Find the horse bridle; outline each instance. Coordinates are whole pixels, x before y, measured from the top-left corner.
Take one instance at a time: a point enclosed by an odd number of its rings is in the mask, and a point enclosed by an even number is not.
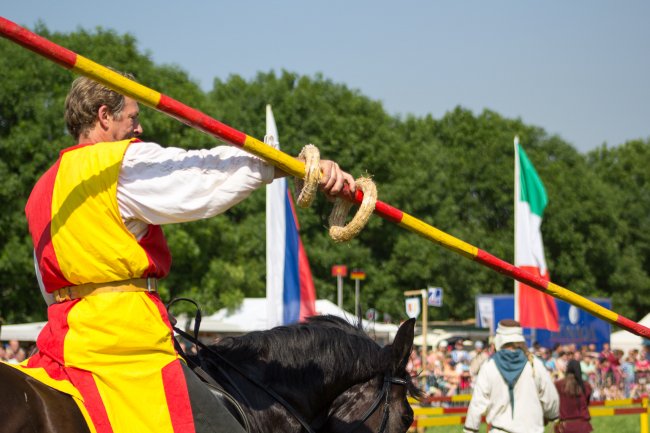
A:
[[[316,430],[281,396],[252,377],[235,364],[208,346],[202,343],[198,338],[198,330],[201,319],[200,307],[193,300],[185,298],[176,298],[167,305],[167,310],[174,302],[182,300],[191,302],[197,307],[197,311],[195,319],[194,336],[172,325],[173,330],[196,345],[204,349],[209,351],[240,374],[244,378],[268,394],[285,408],[303,427],[309,433],[316,433]],[[384,401],[384,406],[381,424],[377,433],[384,433],[387,425],[389,416],[390,396],[391,385],[395,384],[407,387],[408,381],[402,378],[391,376],[386,373],[384,375],[382,389],[374,401],[361,418],[360,420],[354,422],[344,433],[351,433],[367,421],[370,416],[376,411],[383,399]],[[225,376],[238,391],[242,398],[246,398],[226,373]],[[246,417],[242,410],[241,415]],[[329,417],[324,420],[323,425],[327,420]],[[205,379],[201,374],[201,378]],[[181,353],[184,355],[181,348]]]
[[[344,433],[350,433],[357,429],[360,425],[364,424],[367,420],[378,408],[382,400],[384,400],[384,405],[382,419],[379,429],[377,433],[384,433],[388,422],[389,414],[391,385],[394,384],[403,386],[407,386],[408,382],[407,380],[394,376],[390,376],[386,374],[383,379],[383,385],[381,391],[372,404],[366,411],[360,420],[357,421],[348,428]]]

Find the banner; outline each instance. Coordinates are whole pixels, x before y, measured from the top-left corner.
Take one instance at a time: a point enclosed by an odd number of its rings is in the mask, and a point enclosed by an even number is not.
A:
[[[420,306],[420,298],[414,297],[412,298],[406,298],[405,302],[406,310],[408,317],[413,318],[417,318],[419,315],[421,311]]]
[[[297,322],[316,314],[315,302],[316,298],[312,275],[307,257],[299,235],[299,227],[292,196],[285,178],[278,178],[266,187],[266,222],[267,304],[267,324],[269,328]],[[271,107],[267,105],[266,112],[266,133],[265,142],[279,149],[278,133]]]
[[[557,344],[575,344],[579,348],[584,345],[596,344],[598,351],[602,349],[603,343],[610,343],[611,325],[607,322],[562,300],[557,300],[559,330],[555,332],[524,327],[524,336],[529,347],[536,341],[543,347],[550,348]],[[477,326],[491,329],[492,335],[499,321],[512,318],[514,313],[514,295],[477,295],[475,307]],[[611,308],[611,298],[588,298],[603,308]]]
[[[535,169],[520,144],[517,136],[515,138],[515,265],[547,281],[549,280],[549,274],[546,263],[540,227],[542,222],[543,213],[548,201],[544,186]],[[559,330],[557,305],[554,298],[540,291],[519,282],[515,281],[515,318],[525,327],[543,329],[554,331]]]
[[[428,305],[435,307],[441,307],[443,302],[443,292],[442,288],[436,287],[428,287]]]

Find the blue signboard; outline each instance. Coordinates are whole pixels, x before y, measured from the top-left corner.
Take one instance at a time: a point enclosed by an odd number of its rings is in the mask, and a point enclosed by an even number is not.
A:
[[[551,348],[557,344],[575,344],[578,349],[583,345],[590,344],[596,344],[597,350],[601,350],[603,343],[610,343],[611,324],[594,316],[566,302],[555,299],[559,316],[559,332],[553,332],[545,330],[524,328],[524,335],[530,347],[534,340],[544,347]],[[497,323],[501,320],[514,318],[514,295],[477,295],[476,300],[476,319],[477,327],[489,328],[493,335]],[[606,298],[588,298],[593,302],[607,309],[611,309],[611,300]]]

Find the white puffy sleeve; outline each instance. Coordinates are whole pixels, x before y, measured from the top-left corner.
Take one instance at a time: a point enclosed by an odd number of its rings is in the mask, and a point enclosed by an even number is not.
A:
[[[220,146],[204,150],[185,150],[173,147],[165,148],[155,143],[143,142],[135,142],[128,147],[124,157],[117,187],[117,199],[120,212],[128,228],[139,238],[148,223],[157,225],[190,221],[211,217],[221,213],[240,202],[261,185],[272,182],[274,175],[274,167],[236,147]]]

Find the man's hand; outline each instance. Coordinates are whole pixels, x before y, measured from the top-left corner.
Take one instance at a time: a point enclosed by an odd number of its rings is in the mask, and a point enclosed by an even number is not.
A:
[[[319,184],[320,187],[329,199],[333,199],[336,195],[344,189],[344,185],[347,184],[351,193],[356,192],[356,186],[354,178],[348,173],[342,170],[336,162],[328,160],[320,160],[319,165],[322,175]],[[275,166],[275,178],[284,177],[288,175],[287,173]]]
[[[348,173],[342,170],[336,162],[328,160],[320,160],[320,167],[322,174],[319,185],[325,194],[331,197],[335,196],[343,190],[345,184],[347,184],[351,193],[354,193],[356,189],[354,178]]]

